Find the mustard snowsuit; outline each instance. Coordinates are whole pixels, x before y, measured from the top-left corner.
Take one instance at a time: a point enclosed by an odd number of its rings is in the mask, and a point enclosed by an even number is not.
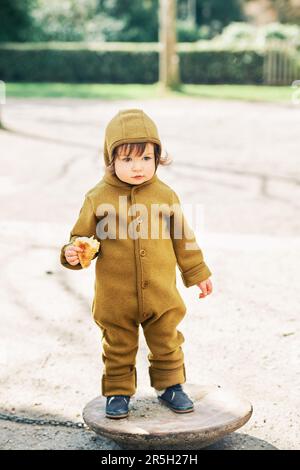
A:
[[[69,243],[61,248],[61,264],[70,269],[82,269],[80,264],[73,266],[66,261],[63,250],[78,236],[94,236],[101,244],[99,253],[95,257],[95,293],[92,307],[93,319],[102,331],[102,358],[104,366],[102,378],[102,396],[134,395],[137,386],[136,357],[138,346],[139,325],[141,324],[150,353],[148,357],[150,363],[149,372],[151,385],[157,390],[161,390],[169,386],[187,381],[181,344],[185,341],[183,335],[176,328],[185,315],[186,306],[176,287],[176,265],[178,265],[185,286],[190,287],[208,278],[212,274],[204,261],[202,253],[188,224],[188,239],[184,232],[182,238],[177,238],[174,233],[174,216],[178,217],[186,223],[177,194],[166,184],[160,180],[155,172],[151,179],[138,185],[132,185],[121,180],[107,171],[99,183],[87,192],[77,221],[71,231]],[[142,110],[136,109],[122,110],[111,120],[106,129],[104,148],[104,156],[106,167],[111,161],[112,151],[116,146],[126,142],[152,142],[161,145],[155,124]],[[159,225],[159,237],[151,238],[151,222],[154,218]],[[138,236],[120,236],[119,229],[129,229],[129,224]],[[103,233],[103,222],[111,215],[116,225],[107,223],[105,237]],[[150,207],[156,203],[163,209],[152,217]],[[194,250],[187,249],[186,243],[194,243]],[[136,212],[130,212],[130,206],[137,207]],[[146,212],[142,210],[136,204],[145,206]],[[172,208],[169,212],[165,208]]]

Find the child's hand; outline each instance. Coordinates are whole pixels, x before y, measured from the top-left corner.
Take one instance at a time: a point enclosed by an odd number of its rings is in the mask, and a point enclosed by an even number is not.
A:
[[[197,284],[197,286],[201,289],[202,293],[199,294],[199,298],[203,298],[210,294],[211,294],[212,290],[212,283],[210,279],[207,279]]]
[[[65,257],[68,263],[73,266],[77,265],[80,261],[79,262],[78,252],[82,252],[85,251],[81,248],[76,246],[70,245],[66,247],[65,252]]]

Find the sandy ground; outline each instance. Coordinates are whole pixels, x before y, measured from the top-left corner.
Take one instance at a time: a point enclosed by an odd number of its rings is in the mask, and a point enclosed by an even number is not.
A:
[[[178,285],[189,310],[180,328],[185,337],[184,348],[188,383],[215,383],[232,388],[253,403],[254,414],[245,426],[213,446],[220,449],[300,449],[299,292],[300,240],[300,136],[299,132],[300,106],[201,100],[194,99],[102,102],[98,100],[27,100],[9,99],[3,110],[3,117],[10,131],[0,131],[1,172],[0,191],[2,196],[0,234],[1,283],[0,352],[1,385],[0,390],[0,449],[118,449],[117,444],[97,436],[87,428],[68,427],[67,422],[82,423],[81,411],[87,402],[99,395],[102,370],[100,332],[92,319],[90,309],[93,293],[94,268],[73,273],[59,265],[59,247],[66,242],[82,203],[84,193],[101,179],[103,172],[102,147],[105,124],[120,108],[141,107],[157,122],[164,145],[174,158],[172,167],[158,169],[158,176],[174,188],[184,204],[200,205],[201,219],[194,231],[213,275],[214,293],[203,300],[199,300],[197,287],[184,288],[178,272]],[[137,366],[139,394],[149,387],[147,349],[141,329]]]

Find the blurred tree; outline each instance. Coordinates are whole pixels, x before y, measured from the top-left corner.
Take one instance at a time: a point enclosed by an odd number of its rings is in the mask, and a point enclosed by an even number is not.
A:
[[[33,40],[38,41],[82,41],[92,39],[98,39],[103,40],[99,26],[101,18],[96,13],[98,0],[53,0],[50,2],[47,0],[37,0],[37,7],[33,12],[36,28]]]
[[[178,16],[182,19],[191,19],[196,24],[200,26],[203,25],[208,25],[214,22],[218,22],[223,27],[233,21],[239,21],[244,19],[243,10],[243,0],[177,0],[178,4]]]
[[[158,12],[159,4],[158,0],[98,0],[98,12],[123,21],[123,27],[118,31],[108,37],[107,40],[116,41],[142,41],[149,42],[158,41]],[[233,21],[243,20],[243,0],[207,0],[177,0],[177,17],[180,23],[180,28],[183,32],[183,39],[197,40],[197,33],[196,29],[200,26],[207,25],[211,26],[215,33],[219,32],[223,27]]]
[[[149,42],[158,42],[158,16],[159,0],[98,0],[98,13],[104,13],[109,16],[122,21],[123,25],[119,30],[106,39],[112,41],[126,41]]]
[[[30,37],[33,32],[34,24],[32,16],[32,12],[36,4],[36,0],[0,0],[0,42],[9,41],[14,41],[21,42],[30,40]]]
[[[91,40],[100,41],[118,41],[157,42],[159,38],[159,0],[50,0],[0,0],[0,41],[87,41]],[[196,40],[202,37],[208,38],[219,32],[226,25],[232,21],[237,21],[243,19],[241,4],[243,0],[189,0],[177,0],[177,25],[178,39],[192,41]]]
[[[179,59],[177,55],[176,48],[177,37],[176,30],[177,6],[176,0],[159,0],[159,40],[162,46],[160,51],[159,70],[159,79],[161,90],[164,91],[168,88],[172,89],[176,89],[180,86],[179,67]]]

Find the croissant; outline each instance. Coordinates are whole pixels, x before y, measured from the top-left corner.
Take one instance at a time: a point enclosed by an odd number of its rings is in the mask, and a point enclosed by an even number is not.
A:
[[[93,236],[91,237],[77,237],[73,243],[74,246],[78,246],[84,250],[83,252],[78,252],[78,255],[80,263],[82,267],[83,268],[87,268],[91,263],[91,261],[96,253],[98,252],[100,246],[100,242],[98,242]]]

